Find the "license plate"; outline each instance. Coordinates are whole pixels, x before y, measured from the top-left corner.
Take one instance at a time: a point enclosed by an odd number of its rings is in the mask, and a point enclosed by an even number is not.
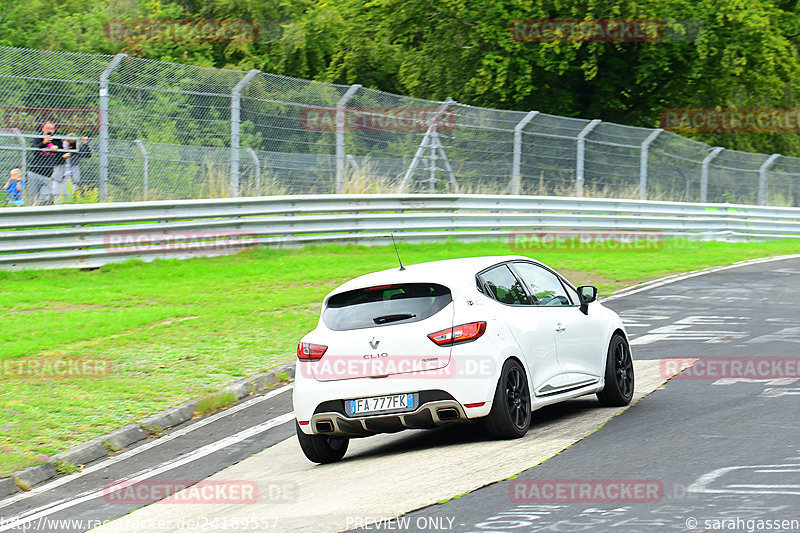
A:
[[[347,412],[351,416],[380,413],[392,413],[410,411],[416,409],[415,394],[409,393],[407,394],[402,394],[355,399],[346,401]]]

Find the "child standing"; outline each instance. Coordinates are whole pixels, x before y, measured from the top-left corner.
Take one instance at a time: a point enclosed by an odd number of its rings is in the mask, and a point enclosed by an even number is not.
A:
[[[22,180],[22,173],[20,169],[16,168],[10,171],[10,176],[2,189],[8,193],[11,203],[16,206],[22,206],[24,202],[22,194],[25,186],[24,182]]]

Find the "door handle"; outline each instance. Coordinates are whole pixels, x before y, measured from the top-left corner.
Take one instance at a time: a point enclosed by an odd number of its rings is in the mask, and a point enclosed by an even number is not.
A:
[[[560,332],[562,332],[566,330],[566,327],[564,326],[560,323],[558,323],[555,328],[555,331]]]

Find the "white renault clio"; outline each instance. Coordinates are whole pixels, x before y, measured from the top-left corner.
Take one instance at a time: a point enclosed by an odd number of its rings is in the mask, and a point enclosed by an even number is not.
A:
[[[619,316],[596,301],[597,289],[591,286],[574,288],[566,279],[542,263],[522,256],[468,258],[430,262],[363,275],[338,287],[324,299],[319,325],[300,341],[293,397],[299,443],[309,460],[319,463],[337,462],[345,455],[350,438],[398,431],[409,428],[432,428],[446,424],[482,420],[491,434],[498,438],[521,438],[527,431],[533,411],[543,406],[593,393],[603,405],[620,406],[630,403],[634,388],[634,372],[626,331]]]

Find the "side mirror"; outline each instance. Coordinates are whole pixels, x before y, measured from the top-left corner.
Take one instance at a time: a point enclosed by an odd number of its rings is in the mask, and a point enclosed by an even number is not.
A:
[[[581,301],[580,304],[580,309],[583,313],[588,315],[588,304],[596,301],[598,292],[597,288],[594,286],[581,286],[576,288]]]

